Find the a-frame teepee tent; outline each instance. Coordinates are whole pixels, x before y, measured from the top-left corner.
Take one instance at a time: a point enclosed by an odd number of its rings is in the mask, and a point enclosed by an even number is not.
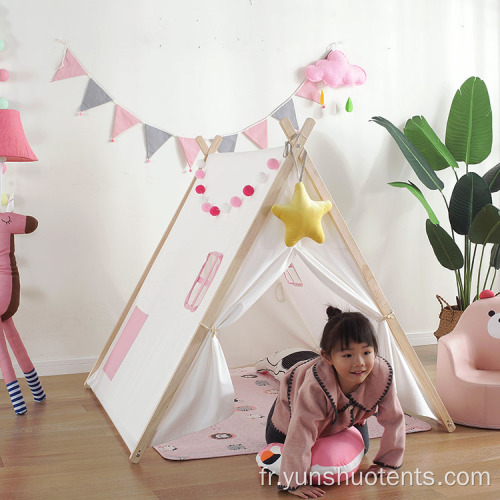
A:
[[[304,148],[315,121],[308,119],[298,134],[286,118],[281,123],[292,151],[283,159],[283,148],[240,153],[208,154],[217,150],[219,138],[208,148],[200,137],[199,144],[206,156],[205,202],[222,207],[246,185],[254,186],[255,192],[230,210],[214,217],[202,210],[195,184],[200,182],[195,177],[181,203],[86,383],[95,393],[131,452],[130,460],[137,464],[146,448],[202,429],[227,418],[233,411],[233,389],[228,367],[248,366],[279,349],[300,346],[317,349],[325,319],[325,306],[329,304],[363,312],[373,321],[378,337],[381,355],[392,363],[399,399],[407,412],[436,418],[451,432],[454,425],[376,281],[330,195]],[[292,153],[300,160],[306,158],[303,182],[312,200],[331,200],[334,208],[322,219],[326,238],[321,246],[306,237],[290,248],[284,245],[284,225],[271,212],[271,205],[290,201],[297,178]],[[296,283],[289,279],[291,269]]]

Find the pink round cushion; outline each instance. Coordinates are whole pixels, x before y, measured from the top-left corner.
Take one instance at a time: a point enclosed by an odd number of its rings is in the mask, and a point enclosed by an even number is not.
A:
[[[364,454],[364,442],[360,433],[355,427],[351,427],[336,434],[318,439],[312,448],[311,467],[308,482],[314,484],[332,484],[344,481],[352,476],[358,469]],[[279,475],[280,473],[283,444],[279,443],[271,443],[259,451],[256,457],[257,465],[273,474]]]

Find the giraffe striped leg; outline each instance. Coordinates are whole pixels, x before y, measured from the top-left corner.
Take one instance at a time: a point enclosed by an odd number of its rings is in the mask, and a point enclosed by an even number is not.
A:
[[[46,395],[40,382],[39,378],[35,369],[34,369],[29,372],[24,374],[29,387],[33,395],[35,402],[42,402],[46,399]]]
[[[14,380],[6,385],[14,410],[19,416],[27,412],[27,408],[19,385],[18,380]]]

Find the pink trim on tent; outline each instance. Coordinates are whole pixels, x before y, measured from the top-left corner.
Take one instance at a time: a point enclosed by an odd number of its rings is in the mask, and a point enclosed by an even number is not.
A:
[[[113,349],[103,369],[111,381],[122,363],[142,328],[148,316],[136,306],[129,319],[123,331]]]

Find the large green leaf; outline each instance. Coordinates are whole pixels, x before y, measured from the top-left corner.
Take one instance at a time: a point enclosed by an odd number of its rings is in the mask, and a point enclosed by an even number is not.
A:
[[[421,191],[417,186],[410,182],[406,183],[407,182],[390,182],[389,185],[400,188],[405,188],[409,190],[421,203],[427,212],[430,219],[433,224],[439,224],[439,221]]]
[[[469,237],[472,242],[478,244],[485,244],[487,243],[500,244],[500,210],[492,204],[488,204],[476,215],[470,228]]]
[[[496,270],[500,269],[500,244],[494,244],[492,247],[491,251],[490,262],[490,266],[496,269]]]
[[[431,220],[427,219],[426,224],[426,230],[428,238],[431,244],[437,259],[443,267],[453,270],[457,270],[462,268],[464,264],[464,261],[462,253],[453,239],[440,225],[436,225],[431,222]]]
[[[420,180],[426,187],[432,190],[442,190],[444,186],[443,182],[439,179],[432,168],[427,161],[414,145],[404,134],[404,133],[395,126],[389,121],[382,117],[377,116],[370,119],[385,128],[391,135]]]
[[[444,169],[450,166],[457,169],[459,165],[449,150],[442,142],[423,116],[414,116],[405,123],[404,133],[420,152],[435,171]]]
[[[500,190],[500,163],[499,163],[483,175],[483,178],[488,185],[491,192],[496,192]]]
[[[492,203],[491,193],[486,183],[480,176],[473,172],[469,172],[460,178],[455,185],[451,197],[449,207],[449,218],[452,229],[459,234],[465,235],[469,234],[469,230],[474,219],[480,210],[486,205]]]
[[[445,143],[457,161],[464,161],[467,165],[480,163],[490,155],[492,147],[492,113],[488,91],[484,81],[477,77],[470,77],[457,91],[452,102],[447,123]]]

